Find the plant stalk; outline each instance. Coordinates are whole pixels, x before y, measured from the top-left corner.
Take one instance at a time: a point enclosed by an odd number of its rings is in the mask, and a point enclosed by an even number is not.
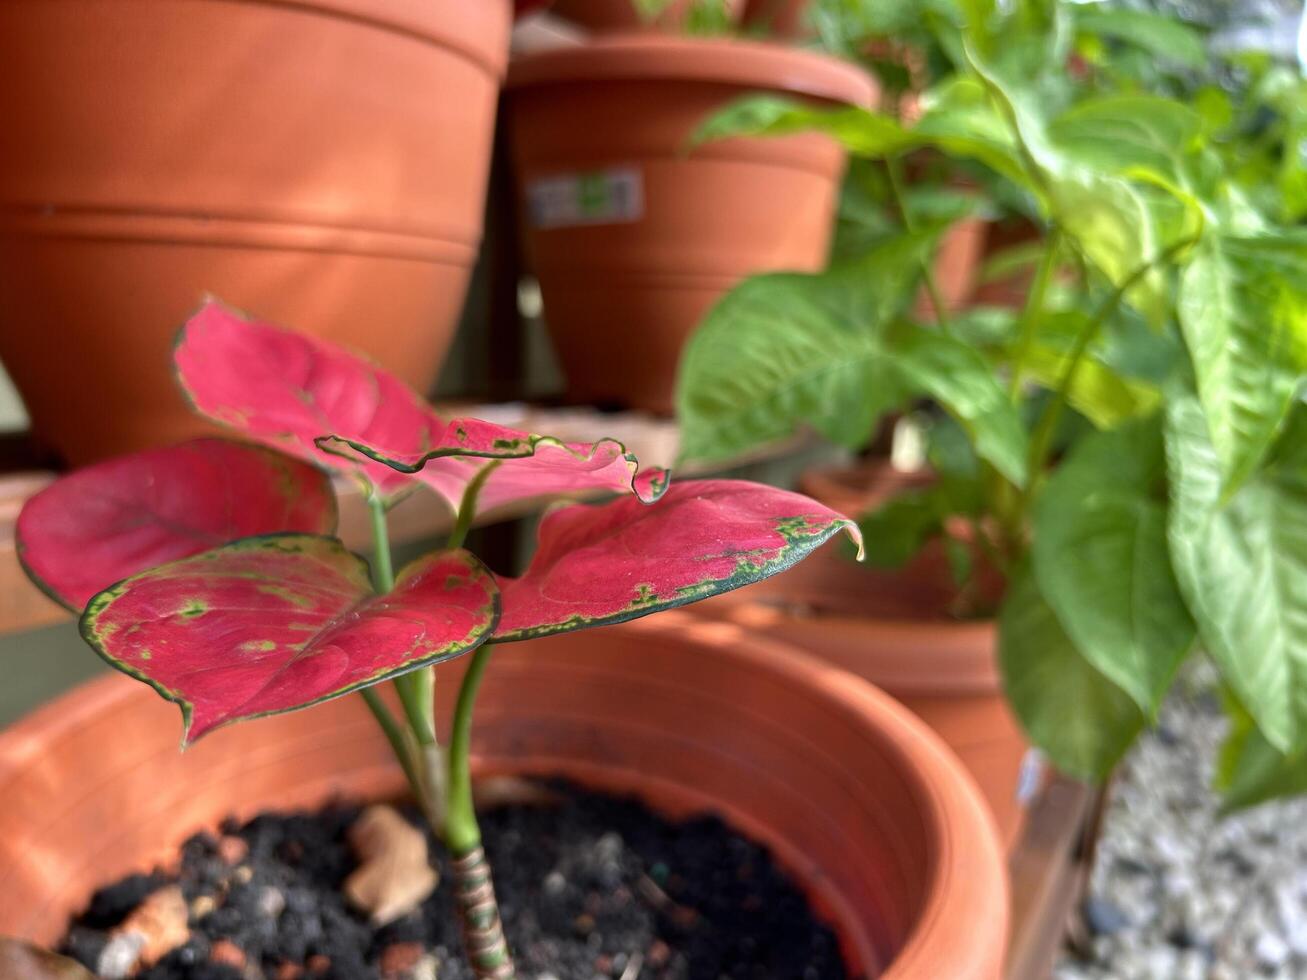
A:
[[[1196,243],[1197,238],[1186,238],[1170,245],[1156,256],[1135,268],[1099,306],[1089,321],[1077,336],[1067,366],[1060,379],[1053,398],[1045,408],[1037,422],[1031,440],[1029,475],[1025,497],[1027,505],[1033,495],[1045,466],[1055,428],[1066,405],[1071,387],[1090,346],[1108,319],[1120,304],[1125,294],[1154,268],[1165,263],[1178,254]]]
[[[1014,404],[1020,401],[1025,365],[1029,355],[1045,305],[1047,293],[1052,277],[1061,243],[1061,230],[1055,223],[1045,246],[1037,273],[1021,315],[1018,340],[1009,380],[1009,396]]]
[[[413,735],[423,752],[429,747],[437,745],[434,721],[434,670],[430,667],[424,667],[394,679],[394,684]],[[374,551],[373,571],[374,585],[377,592],[383,594],[394,589],[395,579],[387,526],[385,503],[375,492],[369,498]]]
[[[896,157],[888,157],[884,160],[891,195],[898,210],[905,230],[910,234],[915,233],[915,225],[907,205],[904,191],[901,161]],[[935,310],[937,324],[942,333],[949,333],[949,314],[934,274],[933,264],[929,258],[922,258],[919,263],[925,287]]]
[[[464,949],[479,980],[512,980],[517,976],[504,934],[490,867],[486,860],[472,792],[470,754],[473,711],[481,682],[490,661],[492,647],[484,645],[475,650],[459,690],[450,735],[444,801],[444,819],[439,831],[452,859],[454,896],[459,915]],[[496,459],[482,468],[465,488],[455,525],[446,546],[450,548],[462,547],[475,516],[479,495],[487,479],[500,463]]]

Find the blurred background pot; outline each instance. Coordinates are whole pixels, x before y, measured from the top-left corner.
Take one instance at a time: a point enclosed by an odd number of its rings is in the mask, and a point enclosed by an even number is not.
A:
[[[303,0],[297,3],[203,0],[16,0],[0,5],[0,126],[8,137],[0,162],[0,356],[25,400],[37,435],[75,464],[190,435],[198,426],[170,378],[168,353],[175,331],[208,291],[263,317],[361,348],[423,391],[433,384],[457,320],[480,239],[497,95],[506,60],[513,7],[509,0]]]
[[[970,780],[935,736],[906,711],[866,685],[781,645],[675,612],[624,626],[501,647],[481,689],[473,745],[478,775],[562,776],[599,789],[636,795],[672,816],[715,810],[743,833],[768,844],[839,934],[853,975],[903,979],[998,980],[1006,934],[1006,882],[992,823]],[[361,799],[399,796],[403,780],[361,699],[348,696],[305,711],[233,726],[178,753],[179,713],[143,685],[112,675],[57,700],[0,736],[0,932],[44,943],[54,942],[97,885],[176,856],[176,846],[197,829],[214,827],[225,815],[316,806],[338,794]],[[447,718],[466,659],[443,666],[437,688],[442,716]]]
[[[647,29],[674,32],[683,31],[696,0],[671,0],[654,16],[647,20],[639,13],[638,0],[553,0],[552,13],[593,32],[624,31]],[[729,19],[738,20],[746,5],[746,0],[721,0],[725,13]]]
[[[997,631],[994,619],[957,619],[953,613],[959,595],[943,544],[935,539],[904,567],[893,570],[855,565],[839,546],[826,547],[789,571],[758,584],[697,605],[696,609],[791,643],[874,684],[913,711],[942,737],[971,773],[989,805],[1006,847],[1012,848],[1024,823],[1026,805],[1039,784],[1040,769],[1004,696],[997,661]],[[927,475],[906,475],[877,460],[852,469],[811,472],[800,483],[802,491],[853,517],[866,513],[903,489],[928,482]],[[976,552],[972,564],[979,569],[973,603],[994,609],[1003,595],[1004,579]]]
[[[510,123],[529,263],[540,281],[546,322],[574,401],[623,405],[661,413],[672,411],[675,368],[684,342],[711,304],[746,275],[775,270],[816,271],[825,264],[844,157],[836,142],[815,132],[774,139],[732,139],[690,148],[689,138],[711,113],[747,92],[768,91],[833,103],[872,104],[876,92],[872,78],[852,65],[810,52],[735,40],[623,35],[516,59],[508,74]]]

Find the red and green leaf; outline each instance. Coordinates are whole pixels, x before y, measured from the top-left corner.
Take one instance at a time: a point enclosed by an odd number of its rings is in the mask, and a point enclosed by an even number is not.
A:
[[[703,480],[676,483],[656,507],[646,508],[630,496],[599,505],[572,505],[549,512],[540,524],[538,549],[525,575],[515,580],[501,580],[503,615],[492,642],[506,642],[624,621],[742,587],[787,569],[843,529],[861,545],[856,523],[803,495],[743,481]]]
[[[445,427],[433,410],[404,383],[357,354],[335,344],[239,316],[216,300],[209,300],[184,326],[173,355],[180,383],[197,410],[212,419],[310,461],[353,472],[384,497],[393,497],[416,485],[411,476],[363,457],[346,458],[320,449],[315,440],[333,435],[391,447],[397,451],[420,453],[437,442]]]
[[[429,405],[400,380],[356,354],[334,344],[243,318],[217,302],[209,301],[185,325],[174,356],[180,380],[196,408],[209,417],[307,459],[351,471],[388,499],[424,482],[457,510],[468,484],[488,460],[502,461],[486,482],[478,500],[486,510],[515,500],[593,489],[632,492],[647,502],[657,498],[668,481],[663,470],[639,474],[637,462],[619,442],[568,443],[475,419],[442,420]]]
[[[335,539],[310,535],[285,535],[247,539],[146,571],[93,597],[81,620],[82,636],[113,666],[151,685],[164,697],[181,705],[185,728],[183,745],[230,722],[299,709],[466,652],[487,640],[499,617],[498,593],[491,573],[471,554],[461,550],[435,552],[403,570],[393,591],[380,597],[371,590],[367,565]]]
[[[319,445],[328,451],[354,455],[385,464],[405,474],[414,474],[457,509],[469,482],[491,460],[501,461],[485,480],[478,497],[479,506],[486,510],[519,500],[599,489],[633,493],[646,504],[659,498],[668,485],[669,473],[657,468],[640,473],[637,458],[616,440],[604,439],[594,443],[564,442],[553,437],[538,435],[470,417],[449,421],[442,438],[422,452],[401,452],[360,441],[335,437],[319,440]]]
[[[149,568],[206,551],[238,538],[284,532],[333,534],[337,518],[335,497],[325,472],[267,448],[223,439],[208,438],[125,456],[72,472],[29,499],[18,517],[15,534],[19,558],[30,577],[52,598],[79,613],[92,596],[114,583]]]

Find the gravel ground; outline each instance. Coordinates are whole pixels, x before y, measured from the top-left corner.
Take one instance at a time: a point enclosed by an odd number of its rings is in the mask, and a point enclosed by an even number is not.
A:
[[[1055,973],[1056,980],[1302,980],[1307,977],[1307,799],[1270,804],[1221,820],[1210,784],[1216,753],[1226,730],[1209,672],[1201,669],[1188,673],[1161,713],[1161,725],[1142,740],[1122,769],[1105,823],[1085,913],[1084,936],[1071,944]]]

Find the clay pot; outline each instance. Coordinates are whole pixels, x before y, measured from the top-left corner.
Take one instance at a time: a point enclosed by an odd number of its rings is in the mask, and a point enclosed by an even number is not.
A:
[[[23,396],[38,435],[76,464],[192,434],[200,424],[186,408],[170,375],[169,350],[178,327],[208,292],[264,318],[359,347],[423,391],[432,385],[452,335],[480,239],[495,110],[513,11],[510,0],[248,0],[29,1],[0,4],[0,128],[8,135],[0,163],[0,356]]]
[[[997,662],[996,624],[993,619],[961,620],[951,617],[958,596],[943,546],[936,541],[900,570],[855,565],[836,545],[826,547],[783,575],[696,606],[697,610],[786,641],[871,682],[912,710],[940,735],[975,778],[997,822],[1002,840],[1010,850],[1021,832],[1027,801],[1040,784],[1040,767],[1005,699]],[[928,477],[900,475],[885,463],[870,463],[856,469],[808,474],[801,483],[801,490],[841,512],[856,516]],[[973,552],[978,571],[977,603],[997,606],[1005,586],[1001,575]]]
[[[596,33],[648,29],[671,32],[682,31],[695,0],[670,0],[657,16],[648,21],[641,17],[635,0],[555,0],[551,9],[554,14]],[[745,6],[745,0],[726,0],[727,11],[737,20]]]
[[[809,37],[813,33],[806,23],[806,13],[810,0],[747,0],[744,10],[743,21],[746,27],[763,31],[768,37],[793,40]]]
[[[876,90],[870,77],[853,66],[817,54],[751,42],[628,35],[601,39],[587,46],[536,53],[516,60],[509,70],[509,111],[528,257],[541,286],[546,321],[574,400],[671,412],[676,366],[683,343],[715,300],[748,274],[778,270],[816,271],[825,264],[845,154],[834,141],[815,132],[774,139],[733,139],[690,148],[687,141],[709,114],[748,92],[768,91],[829,102],[871,104]]]
[[[900,980],[998,980],[1006,937],[1006,882],[992,822],[969,779],[934,735],[886,696],[790,649],[731,627],[672,613],[624,626],[503,647],[497,652],[478,701],[474,748],[477,774],[556,775],[618,793],[634,793],[670,816],[715,810],[742,832],[768,844],[840,934],[852,974]],[[398,795],[402,779],[361,699],[352,697],[219,731],[183,755],[177,752],[178,712],[143,685],[112,675],[49,704],[0,738],[0,932],[50,944],[97,885],[174,855],[179,841],[231,813],[244,818],[266,808],[312,807],[339,793],[362,799]],[[443,666],[437,687],[441,717],[448,717],[464,660]]]
[[[1008,275],[977,284],[972,297],[974,305],[1003,307],[1019,311],[1024,307],[1035,276],[1034,266],[1026,266]],[[981,261],[987,262],[1008,249],[1038,242],[1042,234],[1037,225],[1022,216],[987,222]]]
[[[970,304],[975,288],[978,269],[982,256],[987,230],[986,222],[982,218],[970,217],[959,220],[951,225],[941,238],[933,260],[933,274],[947,312],[951,314],[959,312]],[[914,313],[921,321],[934,322],[937,318],[937,311],[928,291],[923,287],[915,300]]]

